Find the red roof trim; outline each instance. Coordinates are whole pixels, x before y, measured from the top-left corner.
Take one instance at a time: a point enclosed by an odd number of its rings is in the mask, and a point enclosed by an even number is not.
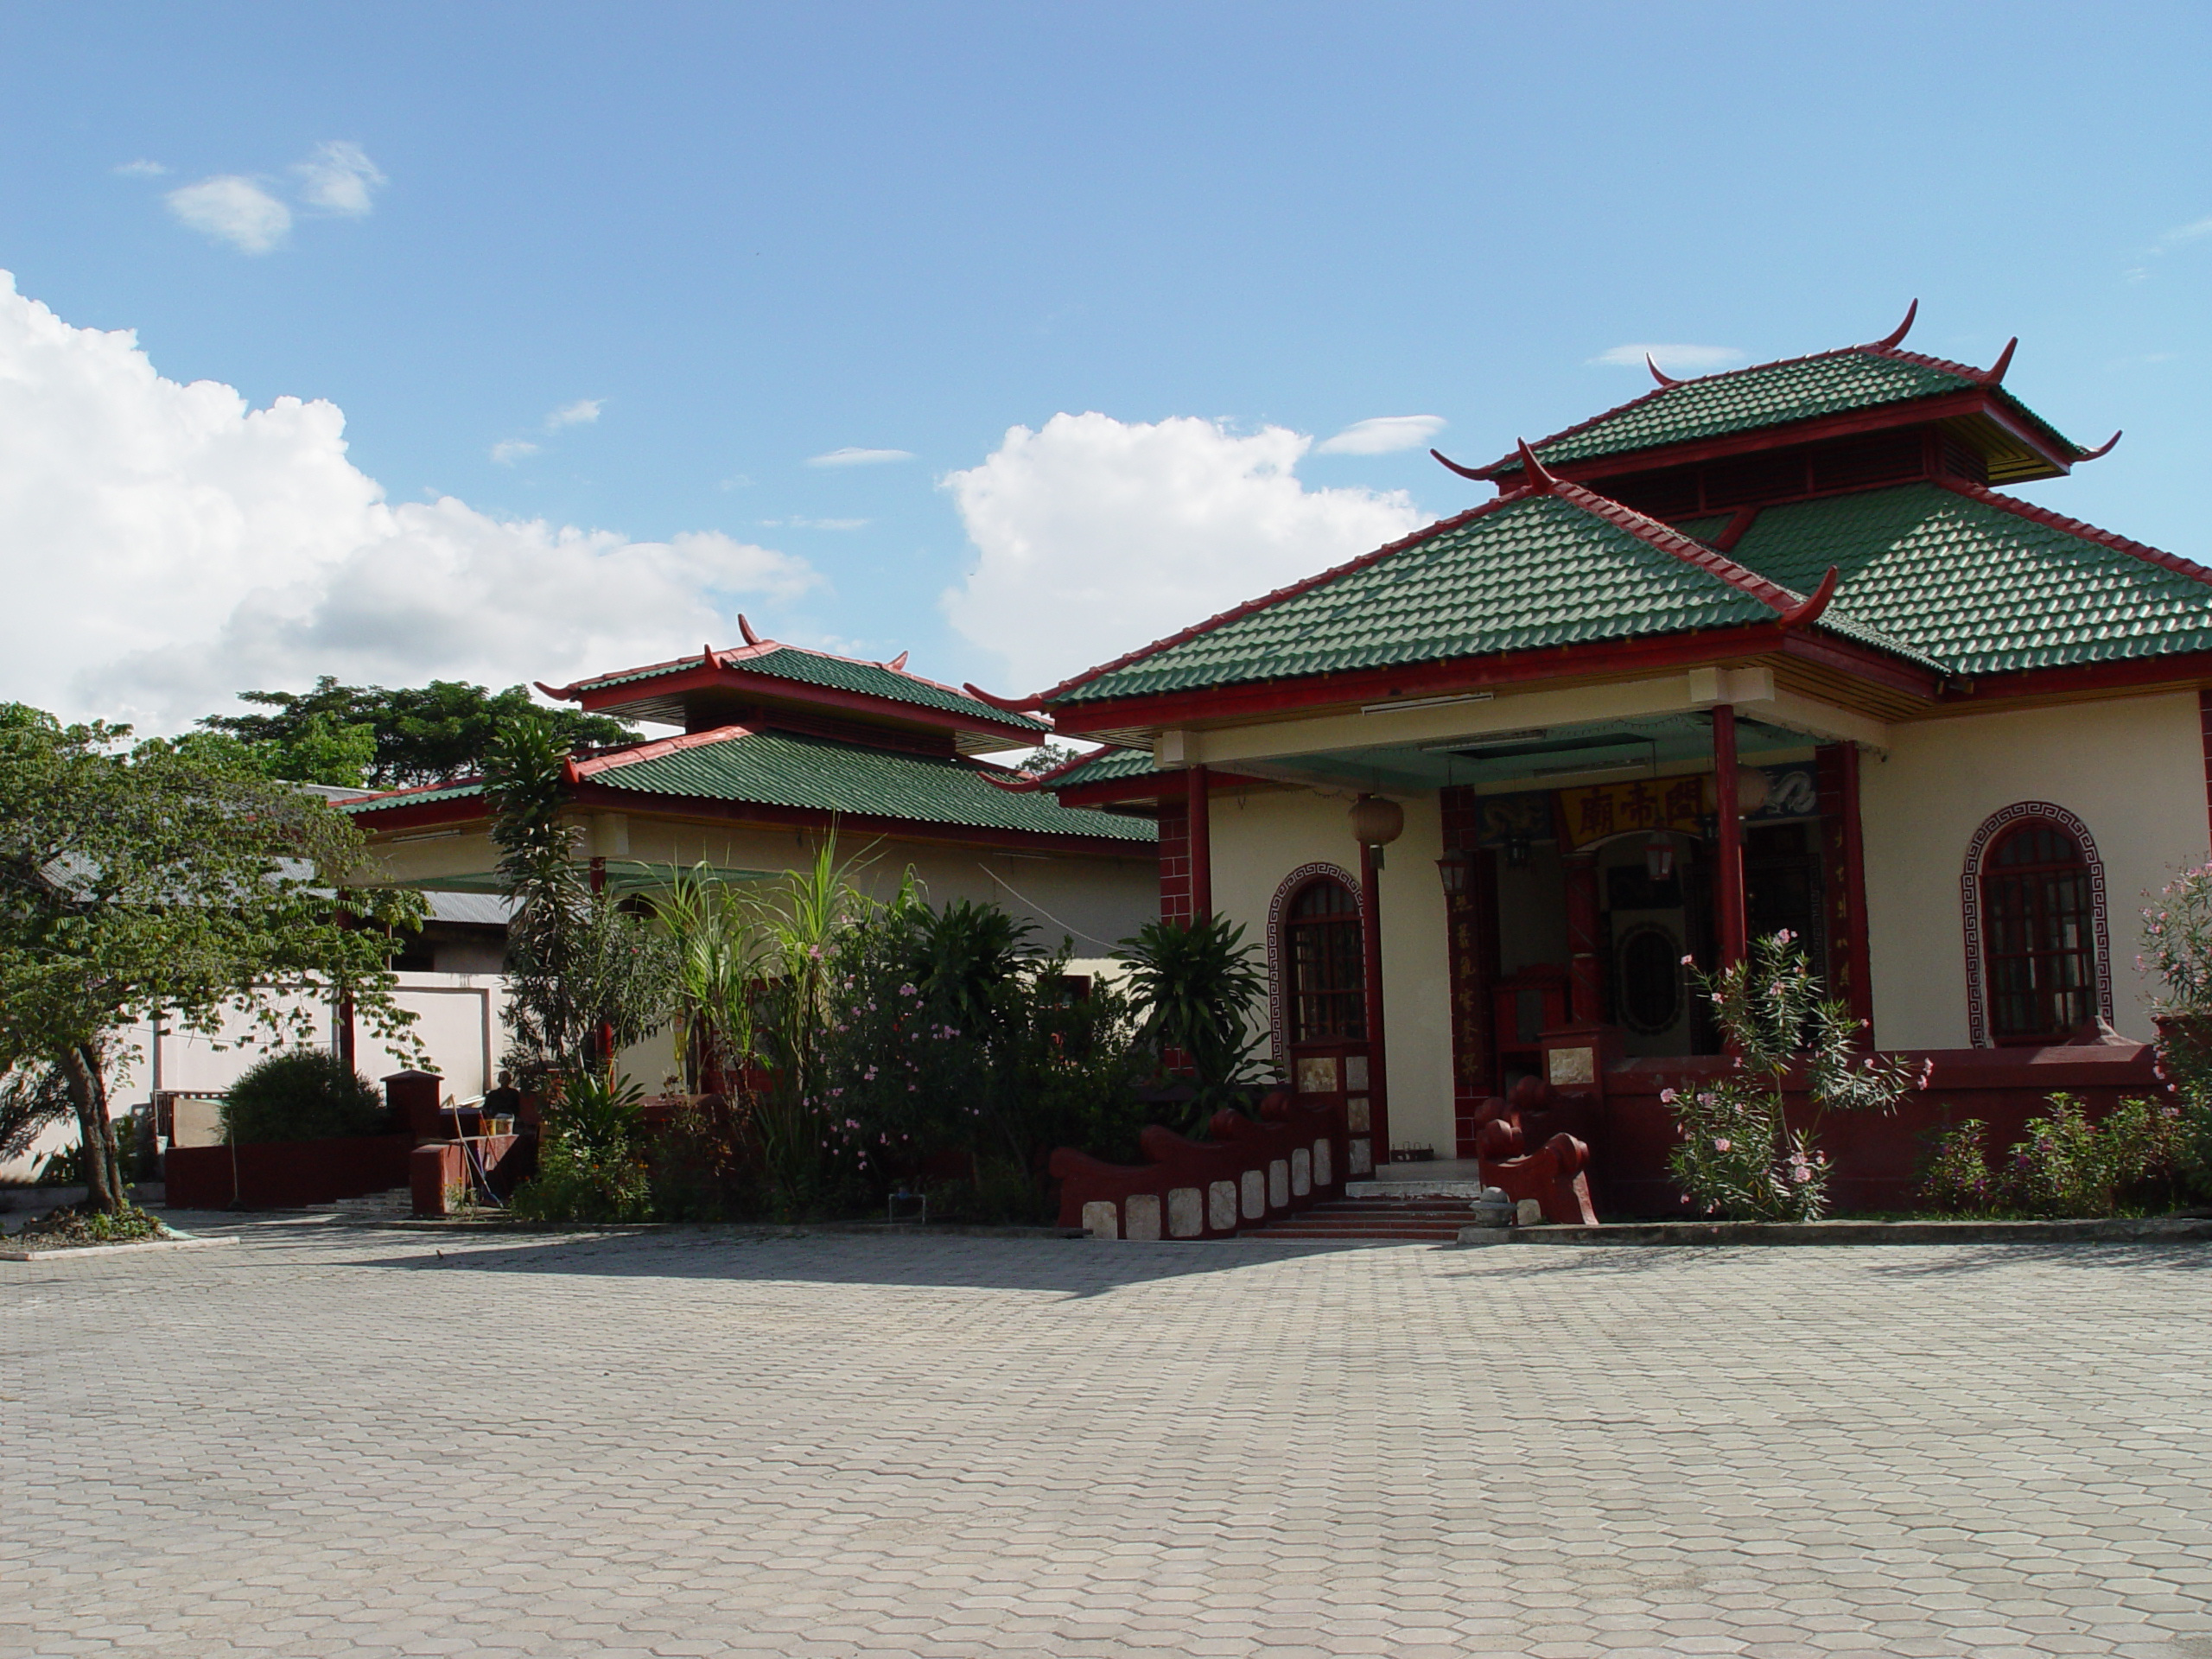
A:
[[[1518,489],[1451,518],[1443,519],[1374,550],[1235,607],[1073,677],[1037,695],[1033,702],[1042,705],[1078,687],[1169,648],[1179,645],[1281,601],[1290,599],[1518,501],[1527,499],[1533,492]]]
[[[782,652],[879,669],[966,701],[977,701],[961,688],[928,679],[904,667],[909,653],[903,652],[891,662],[859,658],[762,639],[738,647],[718,650],[707,646],[700,658],[686,657],[610,672],[575,681],[566,687],[556,688],[537,682],[539,690],[557,699],[577,702],[582,693],[607,687],[613,682],[626,682],[693,667],[741,671],[747,664]]]
[[[2187,559],[2053,512],[2022,499],[1945,476],[1930,480],[1953,493],[2082,539],[2133,556],[2172,572],[2212,585],[2212,569]]]
[[[705,747],[751,735],[751,728],[736,724],[673,736],[570,762],[570,782],[579,781],[606,771],[694,748]]]
[[[1782,614],[1797,607],[1804,598],[1734,562],[1726,556],[1666,524],[1578,484],[1558,480],[1551,493],[1590,514],[1625,531],[1651,546],[1712,575]]]

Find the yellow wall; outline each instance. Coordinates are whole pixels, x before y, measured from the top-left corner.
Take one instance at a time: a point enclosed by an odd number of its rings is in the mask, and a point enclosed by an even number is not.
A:
[[[1455,1155],[1445,902],[1435,861],[1442,851],[1440,804],[1433,796],[1398,798],[1407,814],[1404,833],[1387,850],[1381,888],[1390,1137],[1394,1143],[1427,1143],[1443,1159]],[[1308,791],[1255,790],[1246,795],[1217,795],[1211,811],[1213,888],[1215,909],[1245,926],[1247,938],[1265,948],[1268,911],[1279,886],[1292,871],[1308,862],[1332,862],[1357,877],[1360,858],[1347,821],[1351,800]]]
[[[1877,1039],[1885,1047],[1956,1047],[1969,1042],[1961,879],[1970,841],[1990,815],[2017,801],[2043,800],[2072,811],[2088,828],[2105,866],[2115,1026],[2139,1040],[2153,1035],[2145,1007],[2152,988],[2135,969],[2142,894],[2163,886],[2183,863],[2204,857],[2208,839],[2206,791],[2196,699],[2192,691],[1897,725],[1889,757],[1866,756],[1862,771],[1862,809]]]

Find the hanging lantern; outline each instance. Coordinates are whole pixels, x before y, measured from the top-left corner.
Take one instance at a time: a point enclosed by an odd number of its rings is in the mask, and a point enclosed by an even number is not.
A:
[[[1645,860],[1648,878],[1654,883],[1664,882],[1674,876],[1675,863],[1675,849],[1671,837],[1664,834],[1655,833],[1646,843]]]
[[[1464,850],[1452,850],[1436,860],[1444,891],[1448,897],[1459,897],[1469,890],[1471,870],[1475,861],[1472,855]]]
[[[1515,868],[1524,868],[1530,863],[1532,854],[1532,842],[1526,836],[1514,836],[1508,838],[1505,848],[1507,865]]]
[[[1404,827],[1404,810],[1397,803],[1371,795],[1363,795],[1356,801],[1349,814],[1355,840],[1370,846],[1383,846],[1397,839]]]
[[[1749,816],[1764,809],[1768,800],[1770,781],[1765,772],[1757,766],[1746,766],[1738,769],[1737,779],[1738,812],[1739,817]]]

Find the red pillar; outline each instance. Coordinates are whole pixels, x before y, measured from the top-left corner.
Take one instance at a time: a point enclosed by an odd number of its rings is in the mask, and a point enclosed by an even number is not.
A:
[[[1738,798],[1736,717],[1732,704],[1716,704],[1712,712],[1718,828],[1715,877],[1715,904],[1721,969],[1725,970],[1745,958],[1747,944],[1741,822]]]
[[[1592,852],[1569,855],[1565,858],[1566,910],[1570,961],[1570,1019],[1575,1025],[1598,1025],[1603,1020],[1603,968],[1599,951],[1600,913],[1597,859]]]
[[[354,1001],[348,992],[340,997],[337,1008],[338,1058],[348,1072],[353,1071],[356,1065],[356,1026]]]
[[[1372,1142],[1376,1166],[1388,1163],[1391,1142],[1389,1130],[1379,880],[1380,867],[1376,847],[1363,842],[1361,845],[1362,931],[1365,1019],[1368,1046]]]
[[[1211,886],[1210,820],[1210,779],[1207,767],[1195,764],[1186,769],[1187,830],[1192,915],[1194,922],[1208,920],[1214,913]]]

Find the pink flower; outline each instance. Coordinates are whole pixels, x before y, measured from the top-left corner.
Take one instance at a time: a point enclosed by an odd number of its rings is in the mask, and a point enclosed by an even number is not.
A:
[[[1718,1096],[1712,1092],[1700,1092],[1695,1096],[1697,1103],[1701,1106],[1709,1108],[1717,1103]]]
[[[1726,1154],[1732,1149],[1732,1142],[1726,1138],[1716,1138],[1713,1143],[1714,1150],[1719,1153]]]
[[[1687,966],[1694,966],[1694,956],[1686,954],[1681,959],[1681,964]]]
[[[1658,1098],[1663,1103],[1671,1105],[1678,1100],[1678,1091],[1671,1087],[1660,1091]]]
[[[1809,1180],[1812,1172],[1808,1166],[1802,1164],[1794,1166],[1791,1173],[1791,1179],[1794,1184],[1804,1184]]]
[[[1777,944],[1786,945],[1792,942],[1796,937],[1791,930],[1785,928],[1779,931],[1775,937]]]

